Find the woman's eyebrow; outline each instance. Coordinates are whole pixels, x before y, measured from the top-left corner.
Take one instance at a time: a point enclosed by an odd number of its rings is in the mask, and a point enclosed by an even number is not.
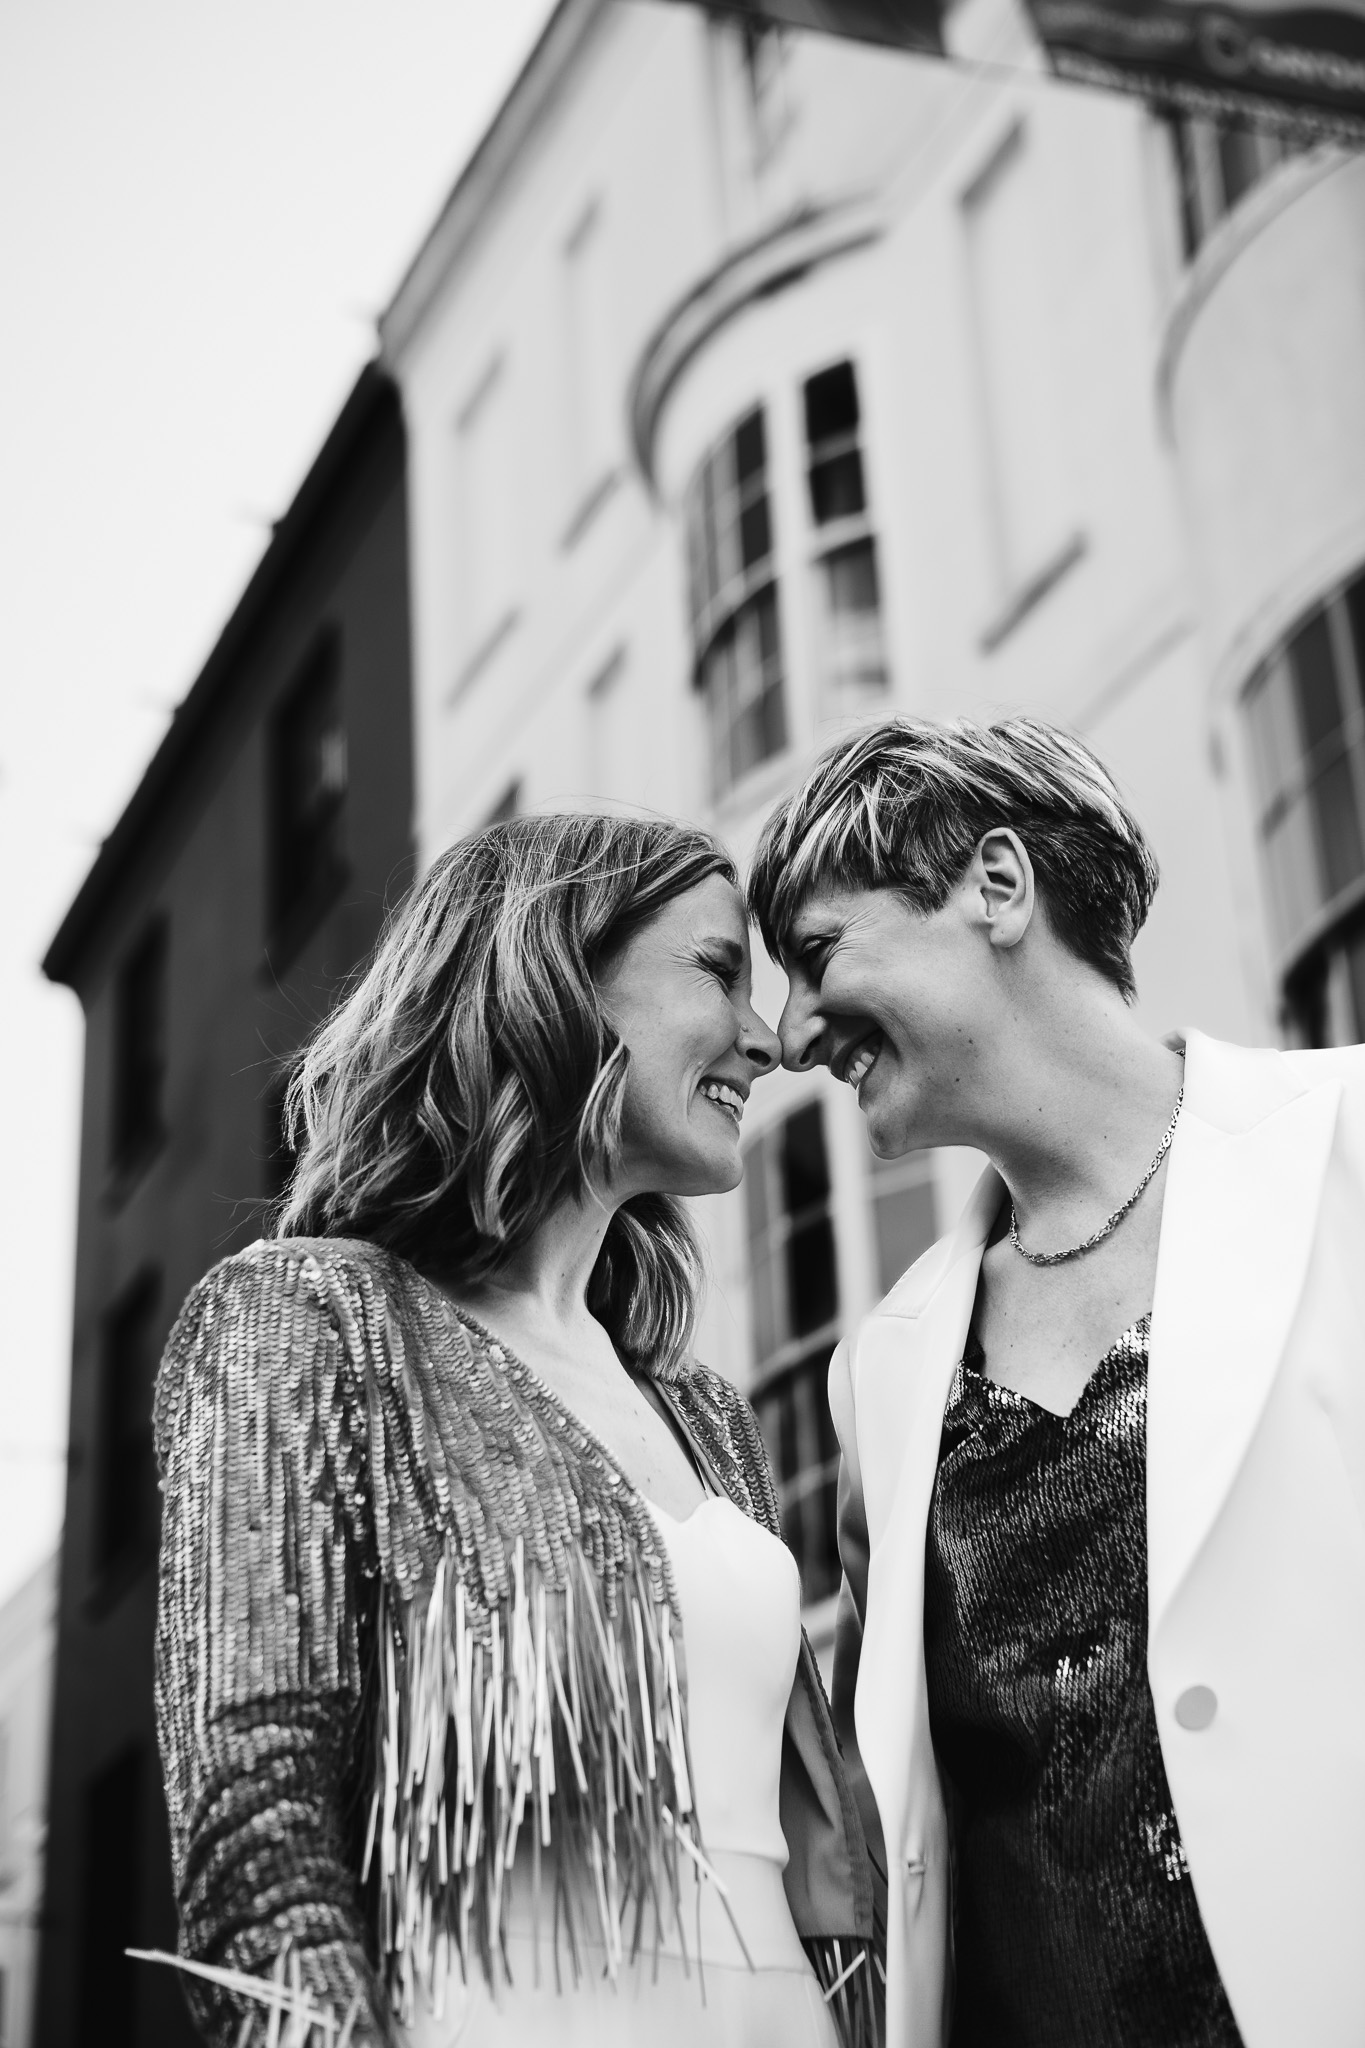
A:
[[[727,936],[714,935],[702,941],[703,948],[720,956],[727,966],[739,967],[743,965],[745,955],[742,945]]]

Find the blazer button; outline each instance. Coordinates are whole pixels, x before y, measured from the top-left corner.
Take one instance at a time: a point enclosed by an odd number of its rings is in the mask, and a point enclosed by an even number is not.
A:
[[[1218,1704],[1215,1692],[1207,1686],[1197,1685],[1183,1691],[1176,1701],[1174,1711],[1177,1724],[1190,1731],[1198,1732],[1208,1728],[1215,1718]]]

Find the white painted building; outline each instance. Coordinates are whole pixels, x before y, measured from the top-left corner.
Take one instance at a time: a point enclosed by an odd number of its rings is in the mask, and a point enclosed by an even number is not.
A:
[[[743,859],[767,808],[842,723],[897,707],[938,715],[1028,707],[1069,722],[1112,764],[1153,836],[1166,880],[1136,955],[1144,1010],[1164,1029],[1188,1022],[1251,1043],[1280,1031],[1282,937],[1258,853],[1263,800],[1251,777],[1239,690],[1293,610],[1287,596],[1250,655],[1237,541],[1190,548],[1181,490],[1197,529],[1220,533],[1226,504],[1273,529],[1275,484],[1240,502],[1236,415],[1221,367],[1245,321],[1232,254],[1209,286],[1217,238],[1284,178],[1323,203],[1319,164],[1241,155],[1245,200],[1206,129],[1173,132],[1136,103],[1062,88],[1043,78],[1013,0],[963,0],[953,20],[954,65],[740,24],[656,0],[564,0],[413,264],[382,326],[385,355],[402,387],[410,439],[420,849],[423,860],[501,808],[610,802],[677,813],[714,825]],[[852,1098],[824,1078],[782,1076],[755,1092],[745,1190],[702,1206],[716,1277],[702,1350],[752,1392],[769,1432],[811,1597],[831,1589],[832,1438],[823,1408],[823,1367],[832,1340],[954,1214],[974,1168],[953,1156],[874,1164]],[[1365,408],[1361,234],[1337,308]],[[1338,465],[1365,518],[1365,463]],[[759,999],[775,1017],[781,978],[764,962]],[[1271,379],[1283,352],[1271,336],[1258,374]]]
[[[38,1919],[42,1898],[52,1673],[56,1634],[57,1558],[46,1559],[0,1606],[0,2048],[30,2048],[38,1950]]]

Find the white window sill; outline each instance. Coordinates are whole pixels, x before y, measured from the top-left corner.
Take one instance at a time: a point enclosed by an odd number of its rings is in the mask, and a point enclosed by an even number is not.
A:
[[[993,653],[1002,643],[1086,554],[1088,545],[1084,534],[1077,530],[1040,567],[1005,598],[979,635],[978,646],[983,653]]]

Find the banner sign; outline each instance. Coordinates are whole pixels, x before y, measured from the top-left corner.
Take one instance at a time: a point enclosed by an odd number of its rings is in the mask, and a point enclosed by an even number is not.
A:
[[[923,53],[944,54],[941,25],[942,7],[939,0],[712,0],[707,11],[725,13],[755,22],[805,28]]]
[[[1056,72],[1075,81],[1135,92],[1194,112],[1365,140],[1365,0],[1347,0],[1336,6],[1285,4],[1285,0],[1249,0],[1239,5],[1205,5],[1196,0],[1148,0],[1148,4],[1112,4],[1112,0],[1028,0],[1028,8]]]
[[[1339,0],[1337,5],[1295,4],[1295,0],[1242,0],[1242,4],[1204,4],[1204,0],[1023,0],[1055,72],[1073,81],[1130,92],[1217,118],[1237,118],[1360,141],[1365,140],[1365,0]],[[811,28],[915,51],[944,54],[943,17],[952,11],[938,0],[713,0],[713,10],[753,21]]]

